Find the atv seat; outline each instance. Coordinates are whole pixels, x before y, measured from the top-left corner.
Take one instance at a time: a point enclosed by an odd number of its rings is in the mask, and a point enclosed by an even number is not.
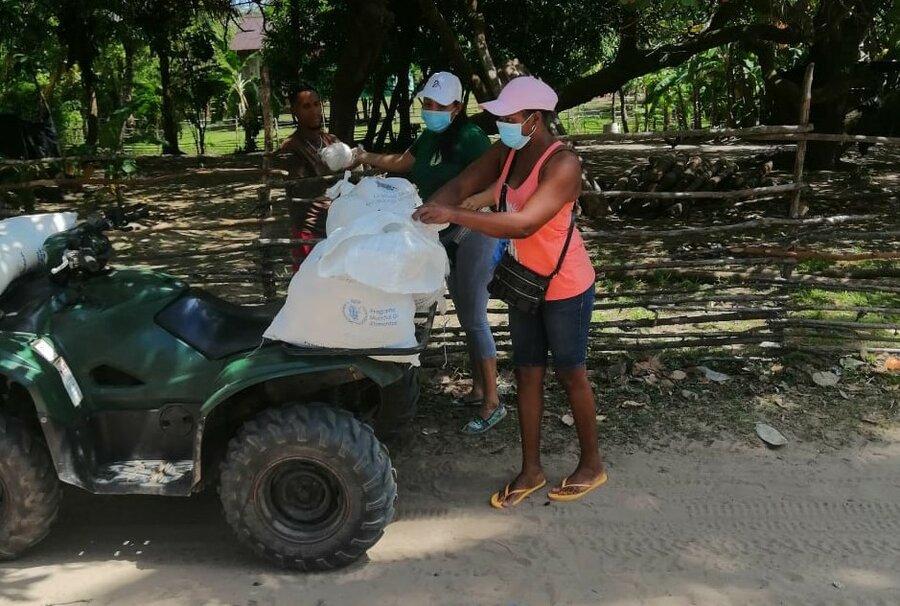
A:
[[[262,344],[264,331],[271,322],[277,310],[270,306],[246,307],[227,302],[205,291],[192,288],[157,314],[155,323],[168,332],[180,339],[209,359],[218,360],[238,353],[255,349]]]

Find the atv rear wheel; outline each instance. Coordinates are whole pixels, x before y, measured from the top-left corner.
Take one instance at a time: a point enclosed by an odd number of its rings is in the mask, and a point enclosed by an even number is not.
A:
[[[43,443],[18,421],[0,413],[0,560],[12,559],[44,538],[47,534],[57,514],[60,497],[59,483],[48,453]]]
[[[262,557],[282,567],[303,570],[326,570],[348,565],[360,557],[379,540],[392,517],[397,490],[388,453],[370,430],[347,412],[322,406],[310,407],[294,405],[279,409],[266,411],[246,423],[229,445],[221,472],[220,495],[226,518],[240,540]]]

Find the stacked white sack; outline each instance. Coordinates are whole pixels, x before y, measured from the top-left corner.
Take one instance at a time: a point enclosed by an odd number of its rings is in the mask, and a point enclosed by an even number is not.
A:
[[[377,348],[406,348],[415,346],[414,313],[427,309],[434,302],[443,298],[444,280],[449,270],[448,258],[435,230],[411,219],[412,211],[422,203],[413,185],[403,178],[363,178],[356,186],[345,179],[326,192],[333,200],[327,219],[327,238],[316,246],[292,280],[285,305],[265,333],[264,337],[300,345],[362,349]],[[378,358],[418,364],[418,356]]]
[[[56,234],[74,227],[77,221],[77,215],[73,212],[63,212],[61,213],[48,213],[13,217],[0,221],[0,294],[2,294],[12,281],[24,274],[43,265],[46,261],[43,246],[46,239]]]
[[[414,300],[409,296],[398,296],[343,278],[327,278],[319,275],[318,264],[321,258],[321,246],[316,246],[291,281],[286,302],[264,334],[264,338],[305,346],[363,349],[389,347],[412,347],[416,344],[413,321],[415,311]]]

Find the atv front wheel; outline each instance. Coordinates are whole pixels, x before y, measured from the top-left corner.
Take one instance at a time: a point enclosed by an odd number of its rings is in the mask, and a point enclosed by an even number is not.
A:
[[[326,570],[348,565],[360,557],[379,540],[392,517],[397,490],[388,453],[370,430],[347,412],[326,407],[294,405],[264,412],[246,423],[229,445],[221,472],[220,495],[226,518],[240,540],[262,557],[282,567],[303,570]]]
[[[0,413],[0,560],[12,559],[44,538],[47,534],[57,514],[60,497],[59,483],[48,453],[43,443],[18,421]]]

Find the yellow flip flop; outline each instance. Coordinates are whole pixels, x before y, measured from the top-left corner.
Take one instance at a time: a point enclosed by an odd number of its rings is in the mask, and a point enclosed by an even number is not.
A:
[[[555,489],[551,489],[548,494],[548,498],[553,501],[558,501],[562,502],[573,501],[580,499],[590,492],[606,483],[609,479],[605,470],[594,482],[589,484],[581,483],[568,484],[568,478],[563,479],[560,485]],[[582,490],[569,494],[564,494],[554,493],[553,490],[563,490],[567,488],[577,488]]]
[[[524,489],[510,490],[511,484],[507,484],[503,490],[493,494],[490,500],[491,506],[497,509],[504,509],[518,505],[523,500],[536,491],[541,489],[547,484],[545,479],[541,483],[533,487]],[[519,495],[510,503],[504,506],[504,502],[512,495]]]

